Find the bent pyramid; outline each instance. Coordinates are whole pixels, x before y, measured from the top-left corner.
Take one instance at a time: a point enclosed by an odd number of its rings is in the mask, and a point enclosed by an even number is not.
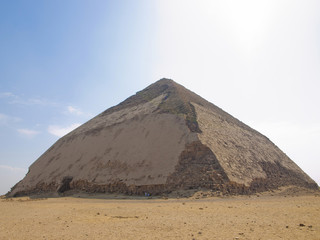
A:
[[[174,190],[204,188],[228,193],[243,194],[271,189],[286,185],[294,185],[317,189],[317,184],[306,174],[276,146],[267,138],[209,102],[180,85],[169,79],[161,79],[117,105],[105,111],[60,139],[52,146],[37,160],[31,165],[25,178],[15,185],[6,196],[17,196],[44,193],[64,192],[70,190],[89,192],[115,192],[129,194],[142,194],[146,192],[153,194],[167,193]]]

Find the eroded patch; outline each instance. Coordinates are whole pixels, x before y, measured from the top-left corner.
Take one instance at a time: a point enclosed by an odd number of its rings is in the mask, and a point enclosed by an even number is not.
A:
[[[175,172],[169,176],[166,183],[170,189],[189,189],[202,188],[214,189],[223,184],[229,182],[228,178],[216,157],[212,151],[208,147],[204,145],[199,141],[187,144],[187,145],[180,155],[178,164],[175,168]]]

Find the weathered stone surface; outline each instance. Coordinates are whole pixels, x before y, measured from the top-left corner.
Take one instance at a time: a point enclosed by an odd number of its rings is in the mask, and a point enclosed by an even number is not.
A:
[[[7,196],[17,196],[44,193],[52,193],[63,194],[69,190],[93,193],[119,193],[141,195],[146,193],[155,194],[164,194],[172,191],[205,188],[227,194],[244,194],[271,189],[286,185],[294,185],[317,189],[317,184],[278,148],[269,139],[225,112],[221,109],[171,80],[162,79],[134,95],[118,105],[107,110],[60,139],[29,167],[29,171],[25,178],[14,186]]]
[[[173,189],[190,189],[205,188],[212,189],[216,185],[222,185],[230,181],[220,165],[216,157],[210,149],[199,141],[197,141],[187,145],[185,149],[181,152],[179,161],[175,169],[174,173],[169,176],[166,183]]]

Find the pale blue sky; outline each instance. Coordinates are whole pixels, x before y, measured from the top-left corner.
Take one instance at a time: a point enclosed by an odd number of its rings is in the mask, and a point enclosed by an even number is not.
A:
[[[179,1],[160,0],[146,1],[38,1],[1,1],[0,9],[0,194],[5,193],[16,182],[24,176],[29,166],[33,162],[63,134],[101,112],[163,77],[171,78],[219,106],[234,116],[266,135],[315,180],[320,184],[320,113],[319,108],[320,98],[318,92],[320,88],[320,4],[317,0],[285,1]]]

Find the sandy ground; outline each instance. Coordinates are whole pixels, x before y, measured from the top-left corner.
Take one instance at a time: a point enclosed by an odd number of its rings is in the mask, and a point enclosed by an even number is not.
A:
[[[275,194],[261,194],[248,197],[233,197],[223,198],[213,197],[196,199],[202,194],[196,195],[190,198],[149,199],[145,198],[135,199],[100,199],[71,197],[40,199],[26,198],[0,199],[0,239],[147,239],[309,239],[320,239],[320,199],[319,194],[311,194],[305,195],[282,192]]]

